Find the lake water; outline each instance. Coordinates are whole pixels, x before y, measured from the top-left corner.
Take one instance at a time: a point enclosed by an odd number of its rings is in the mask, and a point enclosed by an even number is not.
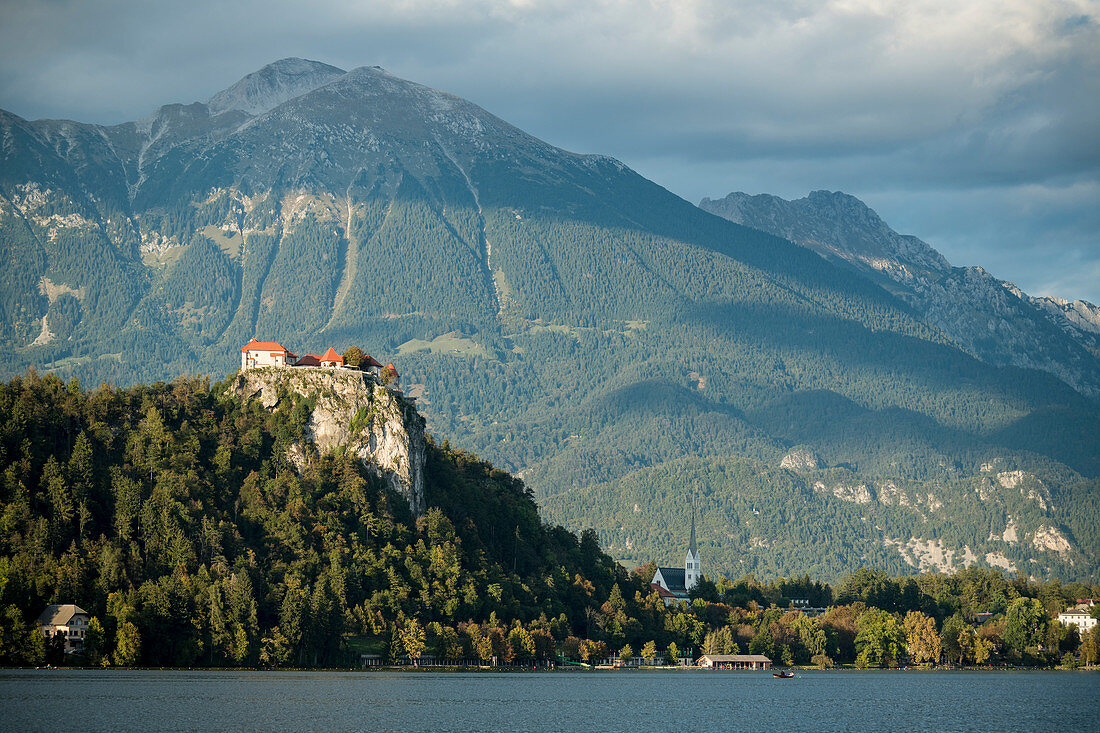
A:
[[[810,731],[1054,731],[1072,733],[1100,730],[1100,672],[805,672],[790,680],[773,679],[769,673],[684,671],[664,672],[565,672],[543,673],[106,671],[38,671],[0,670],[0,731],[99,731],[296,730],[307,731]]]

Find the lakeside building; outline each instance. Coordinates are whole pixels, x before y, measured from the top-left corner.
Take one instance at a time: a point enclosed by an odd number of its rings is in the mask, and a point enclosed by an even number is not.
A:
[[[64,640],[64,650],[66,654],[82,650],[90,616],[85,610],[73,604],[54,604],[47,607],[40,615],[37,620],[37,624],[41,633],[48,641],[61,636]]]
[[[773,660],[763,655],[734,655],[711,654],[700,657],[696,662],[696,666],[717,669],[741,669],[764,670],[770,669]]]
[[[687,602],[689,593],[701,577],[701,561],[696,541],[694,501],[693,500],[689,546],[685,558],[683,568],[663,567],[658,567],[650,584],[650,589],[657,592],[667,606],[680,602]]]
[[[1097,619],[1092,616],[1092,610],[1096,604],[1095,599],[1078,599],[1078,605],[1067,609],[1058,615],[1058,621],[1065,625],[1073,625],[1077,626],[1079,633],[1084,633],[1089,631],[1097,625]]]

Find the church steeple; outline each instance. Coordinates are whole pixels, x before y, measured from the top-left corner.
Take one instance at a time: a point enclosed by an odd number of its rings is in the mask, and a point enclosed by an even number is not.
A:
[[[694,490],[692,493],[692,505],[690,539],[688,550],[685,557],[684,566],[685,589],[690,590],[701,577],[701,565],[696,540],[695,513],[695,507]]]
[[[698,554],[696,542],[695,513],[695,506],[694,493],[692,499],[692,504],[691,525],[690,534],[689,553],[696,555]]]

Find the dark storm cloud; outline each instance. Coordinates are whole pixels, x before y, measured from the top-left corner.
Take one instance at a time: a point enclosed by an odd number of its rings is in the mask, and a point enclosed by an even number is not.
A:
[[[717,0],[538,0],[393,3],[365,1],[140,3],[133,0],[96,0],[85,2],[0,3],[0,106],[20,114],[112,122],[144,116],[160,103],[201,100],[273,59],[294,55],[348,67],[378,64],[401,76],[465,96],[525,130],[570,150],[611,154],[692,201],[737,190],[799,196],[814,188],[843,189],[865,199],[898,228],[925,238],[958,264],[979,264],[1026,289],[1100,301],[1100,240],[1095,233],[1100,202],[1100,6],[1095,0],[850,0],[729,3]]]

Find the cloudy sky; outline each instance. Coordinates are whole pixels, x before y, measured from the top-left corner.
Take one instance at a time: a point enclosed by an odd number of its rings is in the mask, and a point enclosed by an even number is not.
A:
[[[980,265],[1032,293],[1100,301],[1100,0],[433,0],[252,0],[157,3],[135,0],[0,0],[0,107],[28,118],[63,117],[108,124],[143,117],[161,103],[202,100],[272,60],[293,55],[347,67],[379,64],[394,74],[458,94],[551,143],[576,151],[610,154],[692,202],[737,190],[799,198],[814,189],[844,190],[865,200],[897,230],[923,237],[957,265]]]

